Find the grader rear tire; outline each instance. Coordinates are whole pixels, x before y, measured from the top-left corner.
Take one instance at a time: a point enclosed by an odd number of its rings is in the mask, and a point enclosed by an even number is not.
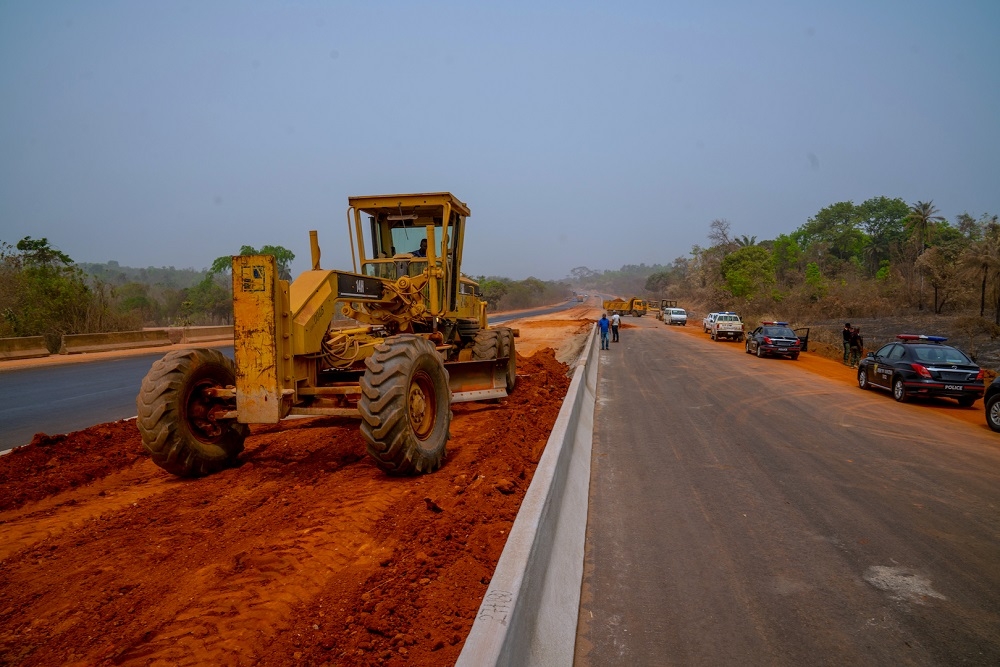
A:
[[[234,362],[215,349],[193,349],[171,352],[153,364],[143,381],[136,401],[138,414],[137,423],[143,445],[158,466],[175,475],[186,477],[199,477],[233,466],[244,447],[244,441],[249,432],[248,426],[232,420],[218,421],[212,418],[211,408],[226,407],[224,402],[206,395],[203,390],[235,385]]]
[[[505,372],[506,389],[508,394],[512,393],[516,384],[516,359],[515,342],[513,331],[508,328],[498,328],[499,340],[499,350],[498,352],[500,357],[508,357],[508,361]]]
[[[448,373],[438,352],[430,341],[417,336],[401,335],[387,338],[365,362],[366,370],[360,381],[362,391],[358,406],[362,419],[360,430],[367,443],[367,452],[381,469],[392,476],[432,472],[440,467],[444,459],[452,414]]]

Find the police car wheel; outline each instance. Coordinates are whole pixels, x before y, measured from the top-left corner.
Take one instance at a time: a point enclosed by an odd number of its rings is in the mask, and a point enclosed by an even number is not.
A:
[[[992,396],[987,400],[985,408],[986,420],[989,427],[996,432],[1000,432],[1000,393]]]
[[[898,377],[893,380],[892,389],[893,387],[893,396],[896,401],[901,402],[905,402],[908,398],[906,389],[902,379]]]

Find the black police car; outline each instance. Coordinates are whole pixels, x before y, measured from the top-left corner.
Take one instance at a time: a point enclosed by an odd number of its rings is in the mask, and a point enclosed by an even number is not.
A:
[[[799,354],[802,350],[802,342],[793,330],[788,327],[788,322],[777,322],[767,321],[747,335],[745,345],[746,354],[755,354],[759,357],[780,355],[789,357],[794,360],[798,358]]]
[[[958,349],[944,344],[946,337],[906,334],[897,335],[897,341],[886,344],[875,352],[870,352],[860,361],[857,375],[859,387],[866,389],[876,387],[890,390],[896,400],[901,402],[912,396],[935,396],[955,398],[962,407],[969,407],[984,394],[984,371]]]

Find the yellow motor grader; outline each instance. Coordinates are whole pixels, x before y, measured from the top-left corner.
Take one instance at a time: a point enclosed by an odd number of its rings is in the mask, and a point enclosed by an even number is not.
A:
[[[160,468],[181,476],[200,476],[234,465],[252,423],[275,423],[291,415],[359,416],[367,450],[380,468],[393,475],[431,472],[443,463],[451,418],[450,403],[501,398],[513,391],[517,377],[514,335],[510,328],[489,328],[478,285],[460,272],[468,206],[449,193],[349,197],[347,216],[354,271],[321,270],[318,234],[310,231],[311,267],[291,283],[279,277],[275,258],[267,255],[235,256],[232,263],[235,362],[213,348],[172,351],[151,366],[137,397],[138,425],[144,445]]]

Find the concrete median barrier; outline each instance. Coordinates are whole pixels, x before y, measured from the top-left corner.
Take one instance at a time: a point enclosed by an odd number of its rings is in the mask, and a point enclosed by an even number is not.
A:
[[[130,349],[135,348],[167,346],[171,344],[167,331],[162,329],[152,330],[104,333],[96,334],[83,334],[63,335],[59,354],[71,354]]]
[[[50,353],[46,346],[44,337],[40,336],[28,337],[0,338],[0,361],[4,360],[23,359],[49,356]]]
[[[187,327],[183,328],[180,343],[187,344],[221,341],[226,340],[233,341],[234,337],[234,327],[230,325],[228,326],[219,326]]]
[[[534,476],[520,508],[490,584],[457,663],[457,667],[477,667],[506,665],[571,666],[573,662],[583,571],[598,364],[595,326],[576,365],[570,387]]]

